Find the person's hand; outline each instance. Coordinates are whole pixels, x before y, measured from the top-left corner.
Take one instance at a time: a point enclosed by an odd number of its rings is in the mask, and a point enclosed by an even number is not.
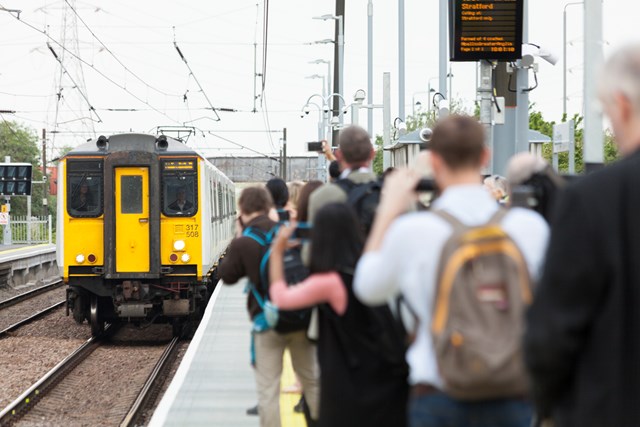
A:
[[[329,161],[333,161],[337,159],[331,150],[331,148],[329,145],[327,140],[323,140],[321,141],[322,145],[322,151],[325,156]]]
[[[297,223],[294,221],[287,225],[283,225],[280,227],[276,236],[272,243],[271,249],[272,253],[282,253],[286,250],[299,244],[299,242],[290,239],[296,229]]]
[[[244,229],[242,224],[242,220],[240,216],[239,215],[236,219],[235,224],[235,236],[237,237],[241,237],[243,233]]]
[[[417,201],[417,193],[415,189],[417,184],[420,179],[420,174],[415,171],[408,169],[400,169],[390,173],[385,179],[382,191],[380,204],[378,208],[377,215],[382,215],[395,217],[403,213],[407,210],[411,203]]]

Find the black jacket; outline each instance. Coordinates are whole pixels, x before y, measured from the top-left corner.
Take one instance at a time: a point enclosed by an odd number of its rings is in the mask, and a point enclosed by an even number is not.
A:
[[[640,426],[640,150],[620,162],[591,175],[570,186],[559,197],[544,274],[528,316],[528,328],[525,339],[525,356],[533,382],[533,394],[540,412],[553,415],[557,427],[633,427]]]
[[[260,293],[262,289],[260,277],[260,264],[264,252],[264,248],[251,238],[244,236],[235,238],[230,244],[225,256],[220,262],[218,269],[218,276],[223,280],[225,284],[235,284],[242,278],[246,276],[256,286]],[[277,224],[269,219],[267,215],[263,215],[255,218],[248,223],[247,226],[255,227],[266,232],[272,229]],[[261,310],[258,303],[253,296],[252,292],[248,292],[247,307],[252,320]]]

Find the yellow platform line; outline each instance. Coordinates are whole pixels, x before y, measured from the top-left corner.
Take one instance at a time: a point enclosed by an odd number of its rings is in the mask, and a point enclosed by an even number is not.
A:
[[[306,427],[306,423],[303,414],[294,412],[293,408],[299,401],[300,397],[299,393],[280,393],[280,401],[281,423],[282,427]],[[294,384],[296,380],[292,365],[289,351],[287,349],[284,354],[283,365],[283,371],[281,379],[281,389]]]
[[[28,250],[44,246],[50,246],[48,245],[50,244],[46,243],[45,244],[31,245],[19,248],[4,250],[0,250],[0,255],[16,252]]]

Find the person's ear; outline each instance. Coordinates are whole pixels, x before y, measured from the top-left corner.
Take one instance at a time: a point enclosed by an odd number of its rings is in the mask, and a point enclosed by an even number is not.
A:
[[[368,160],[371,161],[375,158],[376,152],[375,148],[373,146],[371,149],[370,155]]]
[[[488,165],[490,158],[491,153],[489,149],[485,147],[482,152],[480,160],[480,166],[484,168],[484,167]]]
[[[337,149],[334,154],[335,155],[337,160],[342,163],[344,160],[343,155],[340,149]]]

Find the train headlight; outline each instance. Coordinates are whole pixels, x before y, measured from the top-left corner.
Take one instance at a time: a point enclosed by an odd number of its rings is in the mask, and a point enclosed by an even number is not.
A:
[[[175,240],[173,244],[173,247],[175,251],[182,251],[185,249],[186,245],[184,241],[182,240]]]
[[[78,254],[75,259],[78,264],[80,264],[84,263],[85,259],[84,255],[82,254]]]
[[[181,261],[184,263],[186,263],[190,261],[190,257],[187,253],[183,253],[181,257]]]

